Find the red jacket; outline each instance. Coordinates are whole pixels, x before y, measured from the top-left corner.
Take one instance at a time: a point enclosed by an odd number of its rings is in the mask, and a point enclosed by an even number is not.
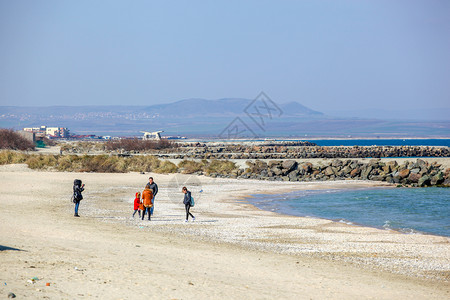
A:
[[[140,193],[136,193],[136,197],[134,201],[134,210],[135,210],[139,209],[140,199]]]

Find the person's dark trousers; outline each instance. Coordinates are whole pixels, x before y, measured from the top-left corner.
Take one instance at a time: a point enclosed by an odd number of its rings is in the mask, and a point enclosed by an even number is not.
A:
[[[77,201],[75,204],[75,216],[78,216],[78,210],[80,202],[81,201]]]
[[[148,214],[148,220],[151,220],[150,207],[145,207],[142,215],[142,220],[144,220],[144,217],[147,212]]]
[[[133,217],[135,216],[136,212],[138,212],[140,218],[141,216],[140,210],[134,210]]]
[[[189,212],[191,206],[190,204],[186,204],[185,206],[186,212],[186,220],[188,220],[189,214],[192,218],[196,218]]]

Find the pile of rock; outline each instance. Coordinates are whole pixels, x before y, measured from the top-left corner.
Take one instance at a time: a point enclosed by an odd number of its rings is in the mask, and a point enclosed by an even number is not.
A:
[[[317,181],[340,180],[366,180],[383,181],[400,185],[417,187],[434,186],[450,186],[450,169],[443,171],[441,165],[436,163],[431,164],[419,158],[414,162],[406,162],[399,164],[395,161],[382,162],[380,159],[373,159],[366,163],[361,162],[357,160],[342,160],[336,159],[327,163],[314,165],[309,162],[298,164],[296,160],[274,161],[265,162],[261,161],[247,162],[248,168],[239,170],[232,174],[225,177],[232,177],[265,180],[286,181]]]
[[[288,146],[284,145],[272,146],[245,146],[241,145],[211,146],[201,144],[199,147],[182,147],[178,148],[171,153],[168,151],[156,153],[160,158],[197,159],[294,159],[317,158],[360,158],[373,157],[377,158],[388,157],[450,157],[450,149],[446,147],[414,146],[314,146]]]

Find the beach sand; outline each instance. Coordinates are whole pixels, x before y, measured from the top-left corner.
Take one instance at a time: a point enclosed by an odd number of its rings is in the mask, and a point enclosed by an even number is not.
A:
[[[119,299],[399,299],[448,299],[450,295],[450,238],[418,234],[402,234],[397,232],[344,224],[328,220],[287,216],[260,210],[246,203],[244,196],[261,193],[277,193],[306,189],[352,188],[385,185],[377,182],[351,181],[309,183],[265,182],[249,180],[216,179],[201,176],[127,173],[123,174],[41,172],[29,170],[25,165],[0,165],[0,275],[1,295],[6,298],[11,291],[19,298],[78,299],[82,298]],[[160,190],[156,199],[154,216],[150,222],[131,218],[134,193],[141,190],[151,175],[155,178]],[[80,208],[80,218],[73,217],[73,203],[69,202],[74,178],[81,178],[87,187]],[[197,218],[195,222],[185,223],[181,189],[183,185],[189,186],[197,204],[191,211]],[[40,279],[31,283],[32,276]]]

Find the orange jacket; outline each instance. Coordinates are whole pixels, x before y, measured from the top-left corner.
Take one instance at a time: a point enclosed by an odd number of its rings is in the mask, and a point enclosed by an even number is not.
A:
[[[144,206],[145,207],[152,207],[153,205],[153,194],[151,190],[147,188],[146,187],[142,193],[142,198]]]

